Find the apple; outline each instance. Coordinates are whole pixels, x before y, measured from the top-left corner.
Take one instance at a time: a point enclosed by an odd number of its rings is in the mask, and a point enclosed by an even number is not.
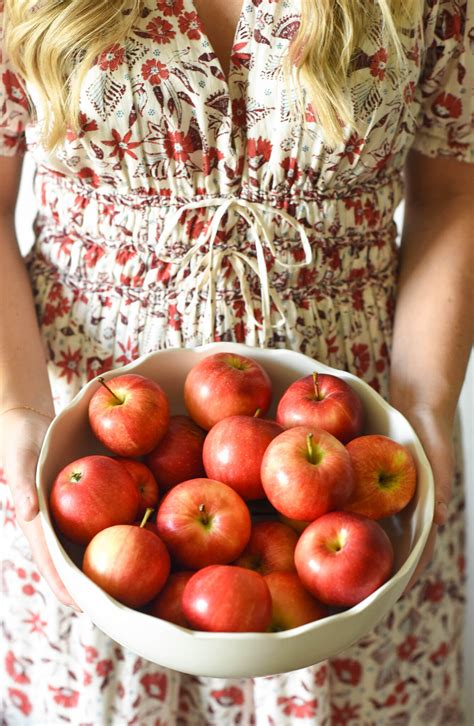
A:
[[[159,490],[155,479],[149,468],[144,464],[134,459],[117,457],[116,460],[120,462],[127,470],[132,477],[137,487],[140,498],[140,504],[138,516],[142,516],[145,512],[147,508],[156,507],[159,497]]]
[[[176,415],[171,416],[168,429],[162,440],[146,457],[146,463],[153,473],[162,491],[167,491],[177,484],[191,479],[205,476],[202,455],[204,441],[206,434],[189,416]]]
[[[270,442],[279,434],[283,432],[283,428],[273,421],[259,418],[255,416],[235,415],[223,419],[214,425],[205,439],[203,451],[203,458],[205,470],[208,477],[225,483],[233,488],[246,500],[262,499],[265,495],[260,478],[261,463],[265,452]]]
[[[377,520],[395,514],[404,508],[412,498],[416,489],[417,474],[415,462],[410,452],[406,447],[383,435],[372,434],[353,439],[346,447],[351,459],[354,472],[354,489],[348,501],[344,506],[345,510]]]
[[[266,632],[271,620],[272,604],[269,589],[263,577],[258,573],[241,567],[225,565],[211,565],[200,570],[191,577],[184,589],[182,600],[183,612],[191,627],[198,630],[217,632]]]
[[[315,373],[295,381],[285,392],[278,404],[276,420],[285,428],[300,426],[316,427],[326,430],[342,442],[346,443],[361,433],[364,421],[364,411],[362,401],[353,389],[342,379],[333,375]]]
[[[89,419],[91,427],[98,440],[112,452],[124,457],[136,457],[149,453],[165,435],[169,422],[169,406],[167,396],[159,385],[150,379],[137,374],[126,374],[110,379],[106,384],[103,378],[98,379],[101,385],[89,401]]]
[[[59,530],[71,541],[80,544],[87,544],[100,530],[114,525],[131,523],[137,515],[140,504],[140,495],[132,477],[124,466],[111,457],[98,455],[91,455],[75,460],[62,469],[57,476],[51,489],[49,502],[53,518]]]
[[[278,518],[282,523],[286,524],[292,528],[298,535],[302,533],[306,527],[311,523],[307,521],[293,519],[286,517],[280,513],[278,513]]]
[[[159,507],[157,514],[157,525],[159,534],[167,546],[175,563],[187,569],[199,569],[211,564],[226,564],[236,559],[246,546],[250,537],[251,525],[250,513],[245,503],[238,494],[224,483],[204,478],[198,478],[176,485],[166,494]]]
[[[283,523],[275,521],[266,521],[253,524],[250,539],[246,547],[234,564],[257,571],[264,575],[276,570],[281,571],[295,571],[294,554],[298,536],[293,529]]]
[[[185,379],[184,390],[184,399],[186,407],[193,420],[203,429],[208,430],[223,418],[235,415],[254,415],[258,409],[263,417],[268,410],[271,402],[271,382],[267,373],[255,360],[233,353],[218,353],[201,359],[190,371]]]
[[[141,527],[130,525],[116,525],[105,529],[96,534],[87,547],[84,555],[82,569],[87,576],[107,593],[125,605],[135,608],[141,607],[157,596],[167,580],[170,572],[170,558],[165,546],[158,536],[144,527],[146,514]],[[147,514],[152,511],[148,509]]]
[[[261,470],[261,478],[264,490],[271,504],[281,513],[291,519],[311,521],[331,510],[341,508],[349,498],[353,487],[353,473],[349,455],[344,445],[328,432],[318,429],[301,426],[286,430],[270,443],[264,455]]]
[[[179,571],[171,574],[163,589],[150,605],[150,614],[154,616],[183,627],[189,628],[189,624],[184,615],[182,608],[182,597],[184,589],[188,581],[195,573],[192,571]]]
[[[295,552],[295,565],[303,586],[319,600],[327,605],[350,607],[358,603],[370,595],[388,579],[392,571],[394,557],[392,545],[388,536],[378,523],[365,517],[350,513],[337,511],[328,513],[310,524],[299,538]]]
[[[269,632],[277,632],[297,627],[321,619],[329,614],[326,606],[316,600],[304,587],[296,572],[288,572],[274,571],[263,576],[270,591],[272,602],[272,616]]]

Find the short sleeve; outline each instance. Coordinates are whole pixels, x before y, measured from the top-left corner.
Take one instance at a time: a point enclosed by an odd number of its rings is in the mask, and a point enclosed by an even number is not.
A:
[[[18,76],[11,66],[6,55],[4,44],[4,19],[3,4],[0,2],[0,156],[23,155],[26,150],[25,129],[30,118],[28,98]]]
[[[474,53],[469,43],[474,43],[474,21],[471,0],[426,0],[425,26],[424,59],[417,92],[420,108],[413,148],[428,156],[448,156],[464,162],[474,161]]]

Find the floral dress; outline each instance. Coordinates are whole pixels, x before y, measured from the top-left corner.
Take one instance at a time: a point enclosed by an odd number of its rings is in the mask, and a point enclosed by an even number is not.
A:
[[[471,96],[473,19],[468,17],[466,0],[427,0],[420,21],[400,34],[407,62],[398,83],[377,25],[370,25],[352,64],[351,93],[362,130],[346,132],[345,141],[332,151],[324,146],[312,106],[305,100],[303,114],[295,114],[295,93],[283,78],[282,60],[300,22],[299,0],[244,0],[234,39],[229,76],[225,76],[191,0],[147,0],[129,39],[102,52],[86,77],[81,93],[80,134],[70,132],[56,155],[46,153],[39,142],[40,115],[34,120],[18,77],[6,57],[2,57],[0,92],[0,154],[13,155],[29,150],[36,162],[35,189],[38,211],[34,224],[35,245],[27,260],[56,403],[59,410],[89,378],[161,347],[197,345],[210,340],[244,342],[250,345],[290,348],[356,374],[386,395],[398,255],[393,214],[403,195],[402,169],[408,149],[468,161],[472,158]],[[353,726],[460,724],[463,555],[462,486],[457,480],[449,523],[440,534],[434,560],[421,581],[366,638],[334,659],[299,671],[266,678],[225,680],[194,677],[163,669],[119,647],[93,626],[89,619],[59,605],[37,573],[15,517],[6,481],[0,484],[1,521],[3,529],[1,679],[1,726],[73,724],[77,726],[199,726],[307,724]]]

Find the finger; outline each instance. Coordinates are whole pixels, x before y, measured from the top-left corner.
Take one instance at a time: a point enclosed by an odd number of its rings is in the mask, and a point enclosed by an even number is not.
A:
[[[431,529],[424,549],[419,562],[413,574],[404,591],[403,595],[409,593],[410,591],[418,581],[426,568],[431,561],[433,554],[437,531],[437,526],[434,524]]]
[[[6,456],[5,469],[7,480],[13,495],[15,510],[18,516],[26,522],[31,521],[37,516],[39,509],[35,480],[36,468],[38,457],[38,449],[31,447],[26,448],[16,448],[14,452],[8,452]]]
[[[22,529],[30,544],[34,559],[40,573],[46,581],[56,597],[65,605],[71,607],[80,613],[82,611],[69,593],[64,585],[57,572],[47,548],[43,530],[39,515],[32,521],[22,523]]]

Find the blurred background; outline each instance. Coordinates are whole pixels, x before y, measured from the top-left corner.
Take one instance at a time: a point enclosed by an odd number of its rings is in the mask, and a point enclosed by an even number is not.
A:
[[[474,440],[473,420],[474,416],[474,363],[472,355],[460,403],[460,412],[463,430],[467,504],[466,548],[467,558],[468,598],[466,618],[465,651],[464,697],[466,706],[467,719],[466,726],[474,726],[474,662],[474,476],[474,459],[472,455]],[[34,163],[29,154],[25,155],[20,193],[16,211],[16,224],[17,236],[23,253],[27,252],[33,241],[32,223],[36,212],[35,202],[32,186]],[[397,225],[400,231],[403,221],[403,205],[399,206],[396,216]]]

